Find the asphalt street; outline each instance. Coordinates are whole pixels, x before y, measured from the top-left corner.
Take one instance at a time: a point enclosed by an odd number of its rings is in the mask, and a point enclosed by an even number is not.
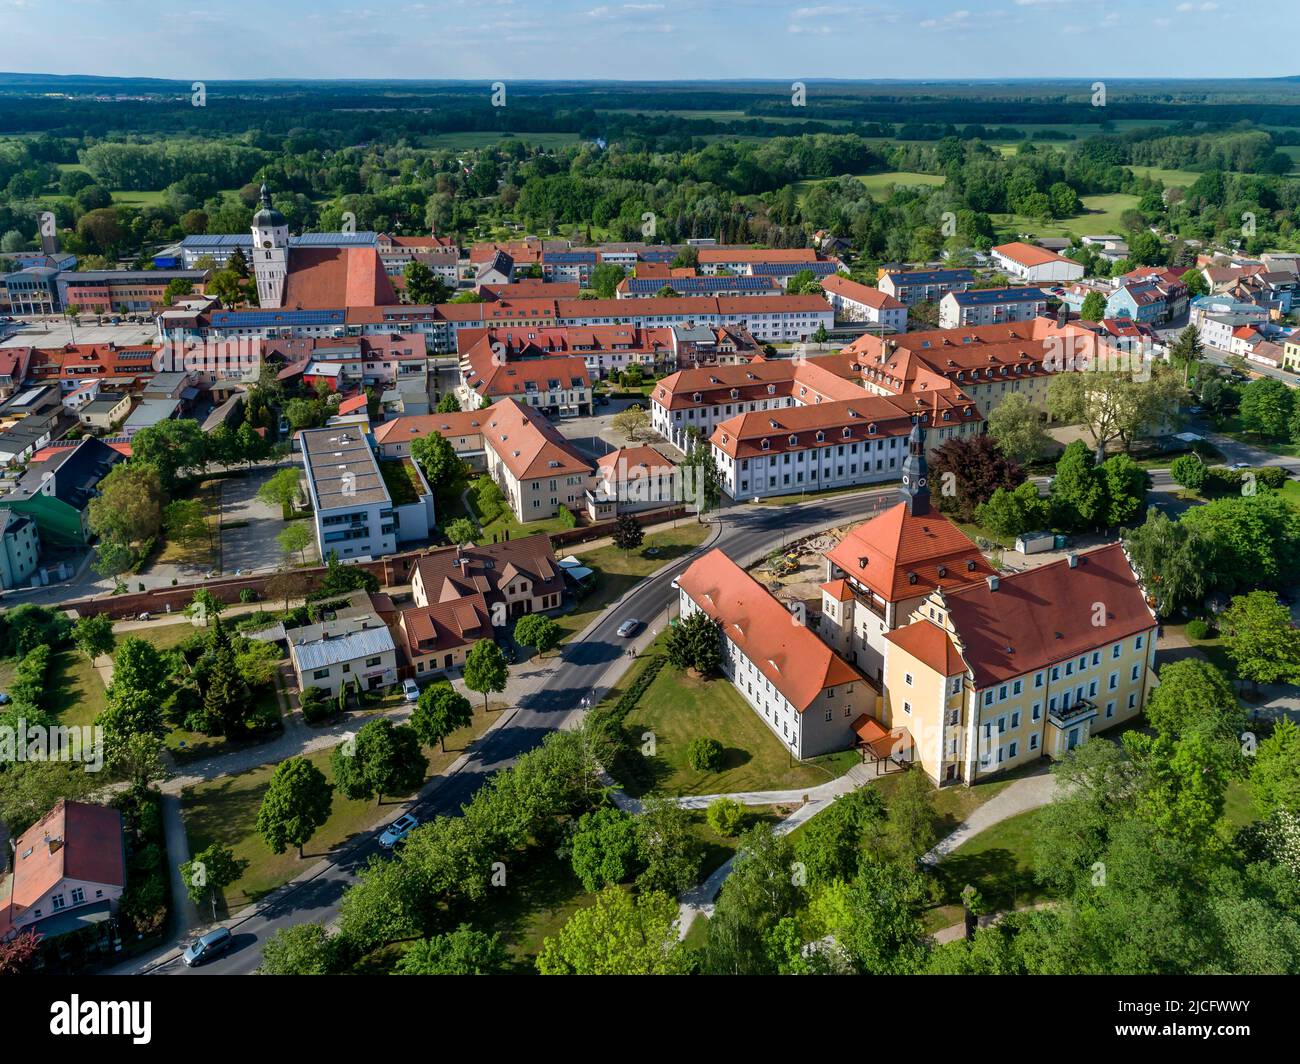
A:
[[[614,665],[626,661],[627,642],[615,633],[624,621],[635,618],[653,628],[675,598],[672,582],[699,552],[669,564],[636,587],[604,615],[585,640],[569,644],[545,687],[522,699],[505,722],[483,738],[461,770],[440,779],[412,809],[422,822],[436,815],[456,814],[485,780],[540,743],[547,733],[579,722],[584,697],[594,704],[617,678]],[[234,939],[230,953],[194,970],[185,967],[177,957],[162,962],[118,969],[121,974],[252,974],[259,965],[265,940],[281,928],[305,922],[328,924],[337,917],[340,899],[357,874],[380,851],[373,836],[335,854],[321,873],[281,894],[233,927]],[[742,564],[806,534],[871,516],[896,496],[897,488],[891,486],[786,506],[740,505],[714,515],[718,525],[701,550],[717,547]]]

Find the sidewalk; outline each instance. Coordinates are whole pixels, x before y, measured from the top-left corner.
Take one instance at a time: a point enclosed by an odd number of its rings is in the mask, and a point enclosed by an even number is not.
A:
[[[923,864],[934,865],[971,838],[995,824],[1024,812],[1044,806],[1051,802],[1055,794],[1056,780],[1045,763],[1033,774],[1015,780],[997,795],[973,811],[971,816],[921,858]]]

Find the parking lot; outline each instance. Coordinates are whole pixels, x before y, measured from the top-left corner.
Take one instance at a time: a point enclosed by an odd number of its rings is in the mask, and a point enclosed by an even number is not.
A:
[[[89,344],[105,344],[111,342],[119,346],[135,345],[152,343],[157,337],[157,327],[149,321],[143,324],[96,325],[93,318],[84,318],[87,324],[75,326],[61,319],[54,321],[47,320],[20,324],[17,332],[0,341],[0,346],[10,347],[18,346],[56,347],[70,343]]]
[[[276,539],[286,526],[278,506],[268,504],[257,498],[257,491],[281,466],[255,469],[248,477],[232,477],[221,480],[221,570],[223,575],[233,575],[236,571],[249,572],[276,569],[285,555]],[[315,561],[318,556],[313,538],[305,553],[305,561]],[[309,521],[303,521],[309,530],[313,527]],[[294,561],[303,560],[295,555]]]

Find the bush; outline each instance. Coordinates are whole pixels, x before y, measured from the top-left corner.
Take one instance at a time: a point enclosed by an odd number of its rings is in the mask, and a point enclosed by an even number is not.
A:
[[[698,771],[716,772],[721,770],[724,750],[720,742],[710,737],[698,737],[690,742],[687,751],[687,759],[692,768]]]
[[[336,707],[319,687],[307,687],[300,692],[300,707],[304,720],[310,724],[320,723],[330,718],[333,714]]]
[[[1208,622],[1200,618],[1196,618],[1188,622],[1186,626],[1186,633],[1189,638],[1197,640],[1204,640],[1211,637],[1212,633],[1212,629]]]
[[[1279,466],[1265,466],[1252,471],[1255,476],[1257,484],[1275,490],[1280,490],[1285,484],[1288,478],[1287,470]]]
[[[240,591],[239,596],[240,603],[251,603],[257,601],[258,595],[255,589],[251,588],[245,588]]]
[[[744,807],[738,802],[730,798],[720,797],[710,804],[706,812],[707,823],[719,834],[730,837],[738,833],[745,819]]]

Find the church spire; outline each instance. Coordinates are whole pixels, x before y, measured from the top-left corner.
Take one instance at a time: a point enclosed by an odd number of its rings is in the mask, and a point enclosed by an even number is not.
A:
[[[923,423],[924,413],[918,413],[908,437],[908,453],[902,465],[902,480],[900,491],[911,515],[920,516],[930,512],[930,495],[925,441],[926,431]]]

